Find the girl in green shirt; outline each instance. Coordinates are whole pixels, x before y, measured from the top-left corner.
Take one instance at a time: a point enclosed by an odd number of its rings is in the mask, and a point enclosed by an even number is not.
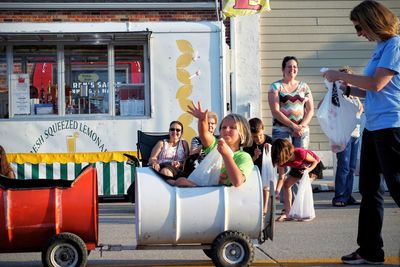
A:
[[[208,110],[202,110],[200,103],[196,104],[192,102],[192,106],[188,106],[188,113],[198,119],[198,126],[199,136],[204,147],[205,154],[207,154],[215,147],[221,155],[223,159],[223,163],[220,170],[219,184],[224,185],[232,185],[237,187],[244,183],[249,175],[250,175],[254,165],[250,155],[240,148],[249,146],[252,144],[252,140],[248,122],[245,118],[237,114],[230,114],[223,118],[220,127],[220,138],[218,139],[208,131]],[[197,186],[197,184],[183,176],[175,181],[168,181],[172,184],[178,186]]]

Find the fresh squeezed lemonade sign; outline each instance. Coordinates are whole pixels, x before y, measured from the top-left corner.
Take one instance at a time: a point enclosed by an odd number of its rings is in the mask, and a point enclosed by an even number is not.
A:
[[[81,122],[74,120],[63,120],[54,123],[44,130],[36,139],[36,140],[31,147],[31,153],[38,153],[41,147],[48,141],[52,138],[64,131],[72,132],[73,133],[66,136],[66,142],[67,152],[76,152],[76,142],[79,136],[85,136],[89,138],[101,152],[107,152],[108,150],[106,146],[101,138],[99,133],[94,129],[88,126],[85,122]]]

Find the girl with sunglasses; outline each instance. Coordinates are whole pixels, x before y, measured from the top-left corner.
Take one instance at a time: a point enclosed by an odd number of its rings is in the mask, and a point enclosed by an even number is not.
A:
[[[185,160],[188,156],[189,152],[189,147],[187,141],[182,139],[183,130],[183,126],[181,122],[177,121],[171,121],[169,128],[169,139],[159,140],[152,150],[151,155],[149,161],[149,166],[150,166],[161,174],[169,178],[175,178],[181,176]]]

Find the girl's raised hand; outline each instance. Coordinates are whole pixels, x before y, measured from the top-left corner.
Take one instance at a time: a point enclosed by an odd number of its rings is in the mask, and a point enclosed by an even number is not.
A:
[[[188,106],[188,110],[187,112],[193,116],[200,120],[205,120],[207,117],[208,110],[203,111],[201,107],[200,102],[197,103],[197,106],[192,100],[192,105],[190,105]]]

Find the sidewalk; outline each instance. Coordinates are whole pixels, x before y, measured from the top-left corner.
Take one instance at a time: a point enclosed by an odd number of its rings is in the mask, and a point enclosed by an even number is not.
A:
[[[312,183],[313,192],[319,192],[334,191],[334,182],[335,178],[334,175],[333,168],[328,168],[324,170],[323,171],[323,179],[317,179],[314,181]],[[355,177],[354,181],[355,183],[357,179],[357,192],[358,190],[358,177]]]
[[[317,179],[313,182],[312,183],[313,192],[321,192],[334,191],[335,182],[334,171],[332,167],[324,170],[323,173],[324,176],[323,179]],[[353,192],[359,192],[359,176],[355,174],[353,184]],[[387,186],[383,178],[381,175],[382,179],[382,187],[383,185],[385,191],[389,191],[388,190]]]

